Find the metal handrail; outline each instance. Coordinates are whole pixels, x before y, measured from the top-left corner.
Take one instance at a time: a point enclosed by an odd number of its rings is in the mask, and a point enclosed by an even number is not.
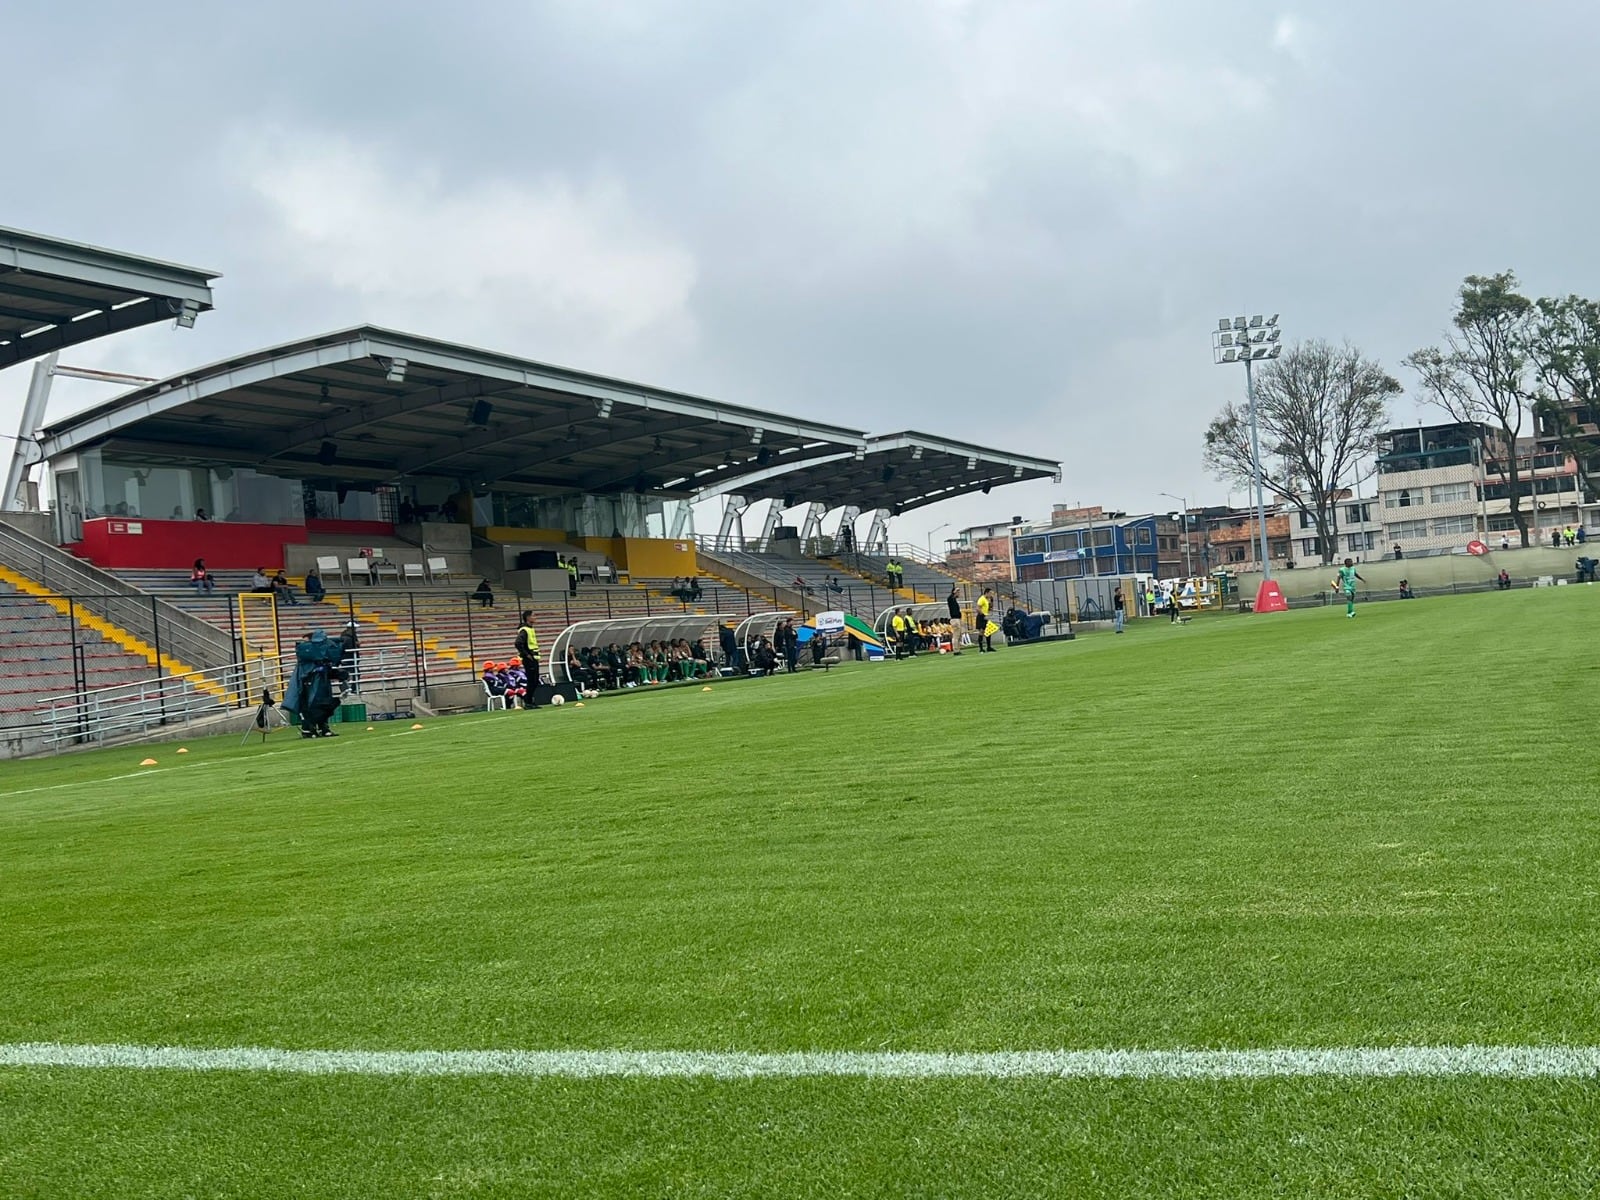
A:
[[[155,646],[160,641],[162,653],[201,668],[219,668],[234,658],[231,638],[185,611],[0,520],[0,560],[65,599],[73,600],[93,615],[117,625]],[[138,605],[105,603],[109,600],[138,600]]]
[[[151,680],[43,699],[38,708],[49,717],[37,723],[47,741],[55,745],[70,741],[102,743],[109,737],[163,727],[186,726],[195,720],[256,704],[264,688],[277,693],[296,667],[293,653],[274,659],[263,659],[206,670],[174,674]],[[358,686],[381,692],[387,684],[409,686],[413,676],[410,654],[382,649],[355,651]],[[213,688],[225,692],[225,698],[210,694]]]

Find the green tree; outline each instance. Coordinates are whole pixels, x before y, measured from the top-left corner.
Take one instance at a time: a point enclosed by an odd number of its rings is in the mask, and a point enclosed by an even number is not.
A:
[[[1564,298],[1546,298],[1538,300],[1527,351],[1540,384],[1534,408],[1544,427],[1575,460],[1585,495],[1595,494],[1594,480],[1600,471],[1600,405],[1600,303],[1571,294]]]
[[[1261,437],[1263,487],[1311,516],[1322,548],[1322,562],[1331,562],[1336,551],[1338,498],[1346,480],[1361,459],[1374,453],[1377,437],[1387,423],[1388,403],[1402,392],[1401,385],[1355,347],[1314,340],[1292,346],[1278,359],[1266,361],[1255,382],[1258,423]],[[1220,480],[1248,486],[1252,478],[1248,411],[1230,402],[1210,424],[1205,433],[1204,463]]]
[[[1452,319],[1453,331],[1445,336],[1444,345],[1417,350],[1404,361],[1420,375],[1425,399],[1459,422],[1489,426],[1503,443],[1497,457],[1501,479],[1508,483],[1510,513],[1524,547],[1530,544],[1530,532],[1520,493],[1521,467],[1515,452],[1531,407],[1528,348],[1533,329],[1534,303],[1518,292],[1515,274],[1509,271],[1490,276],[1468,276],[1463,282]]]

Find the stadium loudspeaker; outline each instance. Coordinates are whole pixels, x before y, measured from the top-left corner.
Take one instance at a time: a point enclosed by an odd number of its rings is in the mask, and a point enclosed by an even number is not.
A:
[[[756,456],[756,461],[759,466],[764,467],[770,463],[771,459],[771,452],[769,448],[763,446],[758,452]]]
[[[492,405],[488,400],[480,399],[475,401],[470,410],[469,419],[472,424],[482,427],[488,425],[493,409]]]
[[[317,455],[318,463],[325,466],[332,466],[337,456],[337,445],[330,441],[323,441],[320,446]]]

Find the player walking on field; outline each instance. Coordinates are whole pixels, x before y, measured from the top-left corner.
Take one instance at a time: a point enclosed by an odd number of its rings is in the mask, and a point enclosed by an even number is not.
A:
[[[1355,615],[1355,605],[1356,585],[1357,581],[1366,582],[1356,570],[1352,559],[1346,558],[1342,567],[1338,569],[1337,585],[1345,596],[1347,607],[1346,617],[1352,619]]]

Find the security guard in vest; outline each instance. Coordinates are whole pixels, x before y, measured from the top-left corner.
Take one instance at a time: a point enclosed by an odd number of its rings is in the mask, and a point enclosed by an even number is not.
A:
[[[569,593],[574,595],[578,592],[579,574],[579,567],[575,558],[570,558],[565,560],[564,566],[569,575]]]
[[[537,707],[535,696],[541,681],[539,665],[539,649],[538,636],[532,620],[532,610],[524,610],[521,615],[521,624],[516,639],[515,647],[527,676],[528,686],[527,707]]]

